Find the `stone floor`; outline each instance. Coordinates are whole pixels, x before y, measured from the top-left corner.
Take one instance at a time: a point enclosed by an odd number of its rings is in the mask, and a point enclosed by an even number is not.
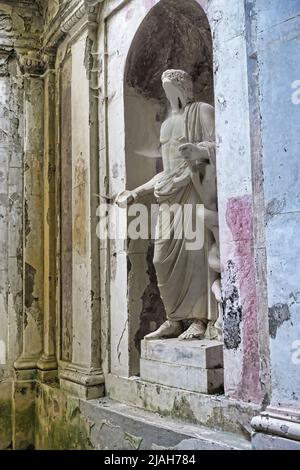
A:
[[[90,438],[95,448],[113,450],[133,450],[173,449],[188,450],[248,450],[252,448],[250,442],[244,438],[233,433],[212,430],[203,426],[186,424],[178,420],[162,417],[157,414],[142,410],[110,400],[106,398],[82,402],[81,407],[82,412],[89,421],[94,423]]]

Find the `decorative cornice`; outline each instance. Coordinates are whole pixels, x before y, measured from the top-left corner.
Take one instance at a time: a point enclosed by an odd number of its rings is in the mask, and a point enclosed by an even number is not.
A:
[[[73,12],[61,26],[61,28],[60,28],[62,32],[67,33],[86,15],[90,16],[89,20],[90,19],[97,19],[95,18],[90,18],[94,15],[96,15],[96,9],[98,9],[94,6],[89,6],[85,3],[84,3],[78,7],[78,9]]]
[[[97,16],[100,6],[105,0],[73,0],[62,5],[62,6],[55,17],[48,26],[44,34],[44,46],[48,46],[53,47],[57,46],[60,41],[85,17],[89,24],[96,23]]]

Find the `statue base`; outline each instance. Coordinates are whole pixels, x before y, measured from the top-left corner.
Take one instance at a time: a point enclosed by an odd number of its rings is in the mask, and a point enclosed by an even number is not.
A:
[[[140,375],[143,380],[180,389],[208,394],[223,392],[224,377],[223,364],[223,344],[219,341],[203,339],[204,340],[181,341],[176,338],[171,339],[147,341],[143,340],[141,345]]]

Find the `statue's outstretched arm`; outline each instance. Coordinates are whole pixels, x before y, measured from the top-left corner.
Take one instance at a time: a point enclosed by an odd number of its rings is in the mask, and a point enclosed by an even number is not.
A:
[[[135,202],[138,198],[146,195],[149,194],[154,191],[154,188],[156,183],[159,179],[161,177],[162,173],[158,173],[160,174],[155,175],[151,180],[133,190],[129,191],[128,190],[120,192],[115,198],[115,202],[119,207],[123,208]]]

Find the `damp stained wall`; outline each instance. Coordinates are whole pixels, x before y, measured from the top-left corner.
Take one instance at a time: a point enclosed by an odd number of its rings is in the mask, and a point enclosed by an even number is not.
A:
[[[38,355],[41,351],[41,313],[43,276],[41,252],[42,236],[42,195],[40,183],[42,178],[42,148],[43,136],[42,127],[43,81],[30,81],[26,71],[28,49],[32,53],[39,45],[39,36],[41,32],[41,17],[36,5],[25,1],[20,2],[4,1],[0,3],[0,449],[11,447],[13,425],[12,398],[13,394],[12,381],[14,363],[22,353],[26,328],[32,340],[31,344]],[[34,240],[38,240],[37,246],[33,247],[30,254],[30,244],[35,245]],[[25,308],[25,297],[27,292],[27,304]],[[27,261],[24,256],[27,248]],[[34,335],[38,328],[39,334]]]
[[[272,377],[272,405],[287,405],[297,408],[299,404],[300,376],[299,372],[300,360],[300,232],[300,83],[299,61],[300,57],[300,1],[290,0],[286,2],[273,2],[269,0],[257,0],[256,4],[260,90],[260,97],[265,204],[268,303]]]

